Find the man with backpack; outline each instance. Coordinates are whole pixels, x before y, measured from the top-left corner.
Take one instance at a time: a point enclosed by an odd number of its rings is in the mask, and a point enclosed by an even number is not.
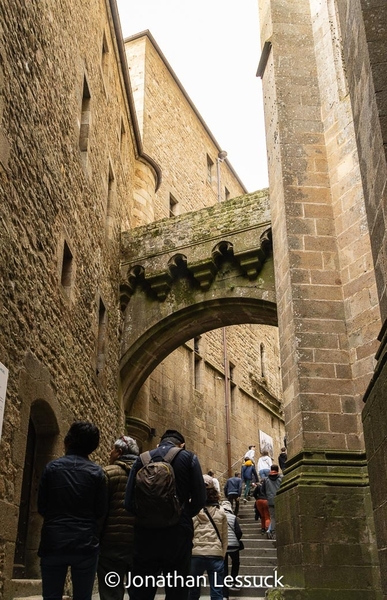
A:
[[[197,456],[185,449],[185,440],[182,434],[175,430],[167,430],[163,435],[157,448],[141,455],[134,464],[129,475],[125,498],[125,508],[135,516],[133,569],[131,579],[132,584],[129,590],[130,600],[153,600],[157,590],[157,583],[161,580],[165,581],[166,600],[184,600],[188,597],[189,589],[185,584],[186,578],[190,573],[193,532],[192,517],[196,515],[206,503],[206,492],[201,467]]]

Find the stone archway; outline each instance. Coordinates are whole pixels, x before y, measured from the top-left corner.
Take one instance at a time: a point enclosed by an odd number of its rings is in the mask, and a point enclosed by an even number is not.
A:
[[[277,325],[270,223],[267,194],[263,192],[236,199],[199,211],[148,225],[122,235],[121,286],[121,307],[125,311],[122,337],[121,382],[124,407],[129,412],[140,387],[161,360],[186,341],[202,333],[224,326],[246,323]]]

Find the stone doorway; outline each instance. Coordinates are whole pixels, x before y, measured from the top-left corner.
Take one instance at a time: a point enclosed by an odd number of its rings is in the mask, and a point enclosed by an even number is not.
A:
[[[41,518],[37,511],[37,501],[39,481],[44,467],[52,458],[54,454],[54,449],[59,431],[58,424],[54,413],[47,402],[37,399],[31,406],[29,420],[22,482],[18,524],[13,570],[13,579],[40,579],[39,559],[37,553],[40,538]]]

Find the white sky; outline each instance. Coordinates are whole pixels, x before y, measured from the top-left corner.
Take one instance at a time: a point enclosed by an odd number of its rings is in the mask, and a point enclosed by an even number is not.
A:
[[[191,99],[222,149],[228,152],[227,157],[249,192],[268,187],[261,81],[256,75],[260,54],[258,10],[258,0],[117,0],[124,38],[148,28]]]

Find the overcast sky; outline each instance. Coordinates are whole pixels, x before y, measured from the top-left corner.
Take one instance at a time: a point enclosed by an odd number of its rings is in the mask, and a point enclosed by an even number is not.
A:
[[[117,0],[123,35],[127,37],[147,29],[151,32],[157,43],[220,146],[228,153],[227,157],[249,192],[268,187],[261,82],[256,76],[260,55],[258,9],[258,0],[145,0]]]

